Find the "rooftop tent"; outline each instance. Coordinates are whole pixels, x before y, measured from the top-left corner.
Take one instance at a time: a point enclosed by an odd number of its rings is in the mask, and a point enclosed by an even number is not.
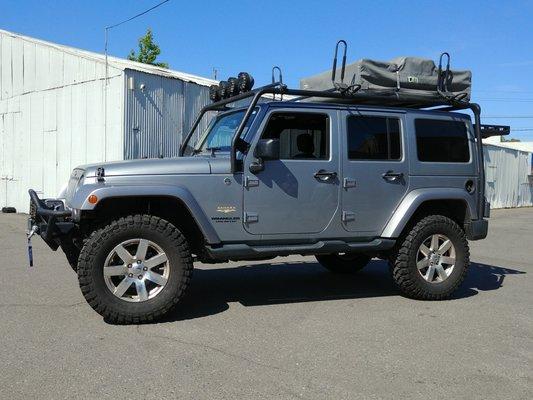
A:
[[[443,70],[436,66],[433,60],[414,57],[399,57],[388,61],[379,61],[367,59],[362,59],[354,63],[345,66],[344,77],[344,84],[357,89],[356,91],[370,95],[374,94],[378,96],[385,95],[393,95],[397,97],[414,98],[414,97],[432,99],[439,96],[438,88],[448,96],[469,102],[471,91],[471,71],[450,70],[449,66]],[[307,90],[332,90],[335,86],[332,80],[332,71],[327,71],[311,77],[303,78],[300,82],[300,88]],[[343,69],[337,68],[334,76],[340,77]],[[440,75],[443,80],[438,80]]]

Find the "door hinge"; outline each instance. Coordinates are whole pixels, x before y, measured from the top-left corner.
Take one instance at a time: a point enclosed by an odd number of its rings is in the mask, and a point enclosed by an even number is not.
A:
[[[244,183],[244,187],[246,188],[255,187],[259,186],[259,179],[250,178],[249,176],[245,176]]]
[[[249,212],[245,212],[244,215],[244,219],[245,223],[251,223],[258,222],[258,215],[257,213]]]
[[[345,189],[352,188],[356,187],[356,182],[354,179],[350,178],[344,178],[343,181],[343,188]]]
[[[355,221],[355,213],[350,211],[344,211],[343,209],[342,213],[342,217],[341,218],[343,222],[346,222]]]

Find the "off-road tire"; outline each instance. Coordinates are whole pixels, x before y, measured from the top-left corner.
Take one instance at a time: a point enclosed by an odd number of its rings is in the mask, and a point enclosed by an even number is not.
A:
[[[317,255],[315,256],[318,262],[325,268],[334,273],[338,273],[343,274],[353,273],[357,272],[361,270],[368,264],[371,259],[371,257],[364,254],[353,254],[351,259],[345,258],[336,254],[329,254],[327,255]]]
[[[81,290],[86,300],[93,309],[104,317],[105,322],[121,324],[142,323],[153,321],[160,318],[176,306],[184,294],[191,278],[193,269],[193,263],[188,244],[182,233],[174,226],[166,220],[151,215],[133,215],[114,220],[102,228],[93,232],[85,243],[81,251],[78,264],[78,279]],[[103,275],[103,268],[106,257],[115,246],[123,241],[132,238],[141,238],[151,240],[162,248],[168,257],[170,268],[170,275],[164,288],[155,297],[145,301],[135,303],[125,301],[113,295],[106,286]]]
[[[406,297],[423,300],[440,300],[449,298],[452,294],[462,283],[466,276],[470,261],[469,247],[464,231],[456,222],[449,218],[441,215],[430,215],[419,221],[403,239],[391,269],[393,279],[400,290]],[[423,278],[417,269],[416,260],[418,250],[423,241],[433,234],[443,234],[450,239],[455,248],[456,254],[456,260],[454,268],[449,277],[442,282],[430,283]]]

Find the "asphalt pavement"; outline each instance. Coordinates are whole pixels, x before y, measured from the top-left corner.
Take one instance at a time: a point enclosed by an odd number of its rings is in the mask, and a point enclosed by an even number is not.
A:
[[[533,399],[533,208],[493,211],[488,240],[471,243],[472,263],[468,278],[452,300],[435,302],[415,301],[401,297],[391,281],[386,263],[375,259],[363,272],[352,276],[336,276],[323,269],[310,257],[288,257],[266,262],[196,266],[190,289],[180,307],[164,321],[148,325],[120,326],[109,325],[84,302],[76,278],[61,252],[51,252],[39,238],[34,239],[35,268],[27,268],[25,215],[0,214],[0,399],[57,399],[66,398],[109,399],[497,399]]]

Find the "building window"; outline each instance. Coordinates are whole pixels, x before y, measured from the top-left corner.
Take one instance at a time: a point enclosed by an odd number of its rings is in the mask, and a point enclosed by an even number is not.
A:
[[[398,118],[375,116],[348,116],[347,121],[348,158],[352,160],[401,160],[400,122]]]
[[[280,143],[280,159],[288,159],[321,160],[329,158],[329,129],[328,116],[323,114],[311,113],[295,113],[281,112],[272,114],[264,131],[263,139],[279,139]]]
[[[418,160],[426,162],[469,162],[470,156],[467,129],[465,122],[461,121],[430,119],[416,119],[415,124]]]

